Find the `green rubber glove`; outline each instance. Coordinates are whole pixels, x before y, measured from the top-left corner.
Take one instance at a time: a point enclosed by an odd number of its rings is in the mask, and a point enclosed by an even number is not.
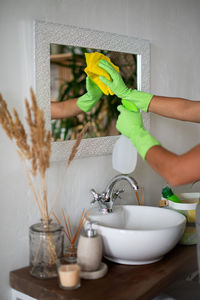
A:
[[[77,104],[82,111],[87,112],[91,111],[91,110],[96,104],[103,94],[99,87],[87,76],[86,79],[86,87],[87,93],[78,98]]]
[[[127,87],[124,82],[120,74],[112,67],[110,63],[105,60],[101,59],[100,58],[98,65],[100,67],[107,72],[110,76],[112,80],[113,81],[110,81],[103,76],[100,76],[99,79],[110,88],[113,92],[115,94],[120,98],[123,98],[130,101],[133,101],[136,106],[142,110],[146,112],[148,111],[148,107],[153,95],[143,92],[137,90],[133,90]]]
[[[153,146],[157,145],[161,145],[160,144],[154,137],[150,135],[148,131],[144,128],[141,113],[139,112],[134,111],[130,111],[125,108],[121,105],[120,104],[117,108],[120,113],[116,124],[116,128],[124,135],[129,138],[143,159],[145,159],[146,154],[149,149]]]

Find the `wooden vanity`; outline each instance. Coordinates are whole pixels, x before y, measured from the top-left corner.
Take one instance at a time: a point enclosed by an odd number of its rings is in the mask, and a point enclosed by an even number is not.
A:
[[[29,274],[29,267],[27,267],[10,272],[10,285],[12,288],[39,300],[55,300],[59,299],[74,300],[96,300],[100,299],[111,300],[145,299],[149,300],[162,293],[168,293],[175,282],[176,283],[185,283],[187,276],[191,274],[197,270],[197,261],[196,246],[184,246],[178,245],[159,262],[140,266],[132,266],[116,264],[108,261],[105,261],[108,266],[108,272],[106,276],[100,279],[94,280],[81,280],[81,286],[79,289],[70,291],[61,290],[58,285],[58,279],[40,280],[33,277]],[[190,281],[186,283],[189,285],[189,289],[194,290],[194,286],[197,287],[194,283]],[[195,300],[196,298],[189,297],[190,300]],[[199,286],[199,300],[200,298],[200,284]]]

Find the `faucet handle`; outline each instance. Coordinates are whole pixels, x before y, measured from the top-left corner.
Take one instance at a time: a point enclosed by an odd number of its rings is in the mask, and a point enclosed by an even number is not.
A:
[[[117,190],[115,191],[114,189],[112,196],[113,200],[116,200],[117,198],[121,199],[121,198],[120,194],[124,192],[126,190],[124,189],[120,189],[122,190]]]
[[[97,202],[99,207],[99,210],[104,213],[107,213],[108,211],[107,206],[105,202],[105,193],[100,194],[98,193],[93,189],[91,189],[90,192],[91,192],[93,196],[93,200],[91,201],[91,205],[95,205],[93,204]]]
[[[97,201],[98,201],[100,197],[100,193],[99,195],[94,189],[91,189],[90,192],[91,192],[93,196],[93,201],[92,199],[91,204],[93,204]]]
[[[94,189],[91,189],[90,192],[91,192],[93,196],[93,201],[92,199],[91,204],[94,204],[96,202],[101,202],[101,203],[105,202],[105,193],[99,194],[101,193],[97,193]]]

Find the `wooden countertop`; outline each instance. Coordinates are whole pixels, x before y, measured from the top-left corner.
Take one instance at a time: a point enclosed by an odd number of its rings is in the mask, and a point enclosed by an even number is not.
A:
[[[153,298],[166,289],[169,285],[178,280],[183,280],[191,273],[197,270],[197,263],[196,246],[184,246],[178,245],[160,261],[152,264],[137,266],[122,265],[113,263],[108,261],[105,261],[108,266],[108,273],[103,278],[94,280],[81,280],[81,287],[76,290],[68,291],[60,289],[58,285],[58,279],[53,279],[43,280],[32,277],[29,273],[29,267],[27,267],[10,272],[10,284],[12,288],[17,290],[39,300],[59,300],[63,299],[68,300],[94,300],[103,299],[124,300],[128,299],[132,300],[137,299],[148,300]]]

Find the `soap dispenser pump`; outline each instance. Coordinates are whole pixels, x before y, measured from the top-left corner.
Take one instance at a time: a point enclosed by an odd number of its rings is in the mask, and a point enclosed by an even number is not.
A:
[[[96,231],[93,227],[94,222],[88,222],[86,231],[82,234],[80,235],[77,248],[77,261],[80,266],[82,271],[86,271],[90,272],[98,270],[100,266],[102,258],[102,249],[103,251],[102,239],[101,237]]]

